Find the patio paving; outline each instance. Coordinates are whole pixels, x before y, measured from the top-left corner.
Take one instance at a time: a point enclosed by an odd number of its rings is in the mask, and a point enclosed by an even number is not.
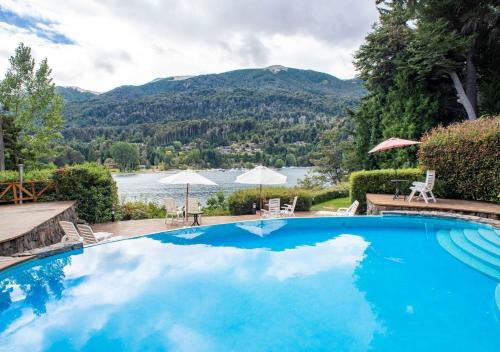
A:
[[[178,225],[171,225],[169,220],[166,225],[164,219],[146,219],[144,220],[135,220],[111,222],[93,225],[92,227],[95,232],[109,232],[113,233],[113,236],[125,236],[125,237],[141,235],[184,227],[182,223]],[[202,217],[202,225],[209,225],[226,223],[249,220],[255,220],[260,219],[260,215],[241,215],[237,216],[218,216]],[[296,212],[296,217],[301,217],[314,216],[316,212]],[[192,222],[191,218],[188,224]]]

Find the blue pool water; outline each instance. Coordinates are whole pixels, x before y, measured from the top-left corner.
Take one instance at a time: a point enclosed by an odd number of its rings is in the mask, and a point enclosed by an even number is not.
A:
[[[471,255],[456,250],[464,236],[482,229],[484,237],[498,235],[490,228],[470,223],[421,217],[380,217],[285,219],[245,222],[179,230],[90,247],[83,250],[25,263],[0,274],[0,351],[359,351],[498,351],[500,340],[500,314],[495,297],[498,281],[495,277],[494,264],[485,262],[494,271],[480,272],[456,257]]]

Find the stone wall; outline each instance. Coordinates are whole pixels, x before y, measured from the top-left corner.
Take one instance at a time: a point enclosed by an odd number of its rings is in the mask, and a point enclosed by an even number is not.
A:
[[[68,221],[75,222],[77,219],[75,208],[75,204],[61,213],[41,224],[36,227],[35,228],[19,237],[0,243],[0,256],[6,256],[27,251],[33,249],[48,246],[60,242],[64,234],[59,225],[59,221]]]
[[[367,215],[379,215],[383,212],[392,211],[401,211],[416,212],[416,209],[413,207],[406,207],[399,205],[389,206],[377,205],[373,203],[367,198]],[[481,212],[471,211],[464,211],[448,210],[447,208],[446,213],[460,214],[468,216],[472,216],[489,219],[496,220],[500,220],[499,214]],[[443,209],[435,209],[428,207],[426,209],[421,211],[428,212],[443,212]]]

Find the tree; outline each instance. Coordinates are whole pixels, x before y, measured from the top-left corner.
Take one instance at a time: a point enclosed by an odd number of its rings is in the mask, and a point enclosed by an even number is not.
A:
[[[285,166],[285,162],[281,159],[280,160],[279,158],[274,161],[274,166],[277,168],[281,168]]]
[[[322,134],[318,148],[318,158],[314,159],[315,171],[319,174],[317,181],[308,181],[312,184],[335,184],[341,181],[343,176],[346,174],[346,170],[344,166],[346,145],[348,142],[343,134],[342,122],[340,122],[330,129]]]
[[[119,167],[121,171],[132,171],[136,169],[139,164],[139,160],[140,156],[138,147],[132,144],[125,142],[117,142],[112,145],[111,150],[111,155],[114,161]]]
[[[479,100],[479,111],[496,113],[500,81],[492,79],[500,69],[497,63],[499,42],[497,37],[493,40],[492,33],[498,33],[499,7],[493,0],[426,0],[416,1],[404,0],[382,1],[378,0],[380,21],[369,34],[355,56],[355,65],[369,92],[358,109],[350,114],[354,126],[354,140],[351,164],[358,169],[390,166],[382,155],[368,155],[368,150],[384,139],[391,137],[418,139],[429,129],[441,124],[445,125],[465,118],[474,119],[477,114]],[[400,165],[411,165],[417,162],[412,149],[398,151],[397,160]],[[481,90],[477,91],[477,79]],[[483,99],[477,100],[478,94]]]
[[[8,148],[16,162],[36,163],[41,157],[53,155],[54,149],[54,141],[61,137],[61,130],[63,125],[62,110],[62,98],[55,91],[55,87],[51,77],[51,72],[46,59],[42,60],[37,69],[31,54],[31,49],[22,43],[16,48],[14,56],[9,59],[10,65],[0,85],[0,103],[9,111],[11,123],[6,123],[11,129],[10,133],[15,134],[14,139],[15,145],[5,145],[5,149],[0,151],[4,156]],[[2,126],[6,125],[4,120],[6,116],[2,116]],[[5,134],[5,130],[0,130]]]

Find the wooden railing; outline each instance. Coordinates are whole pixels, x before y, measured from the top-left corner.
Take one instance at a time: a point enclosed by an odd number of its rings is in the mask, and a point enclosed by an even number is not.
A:
[[[36,202],[46,191],[52,187],[52,183],[45,181],[26,181],[22,185],[18,182],[0,183],[0,203],[7,203],[12,202],[16,204],[26,201],[31,201]]]

